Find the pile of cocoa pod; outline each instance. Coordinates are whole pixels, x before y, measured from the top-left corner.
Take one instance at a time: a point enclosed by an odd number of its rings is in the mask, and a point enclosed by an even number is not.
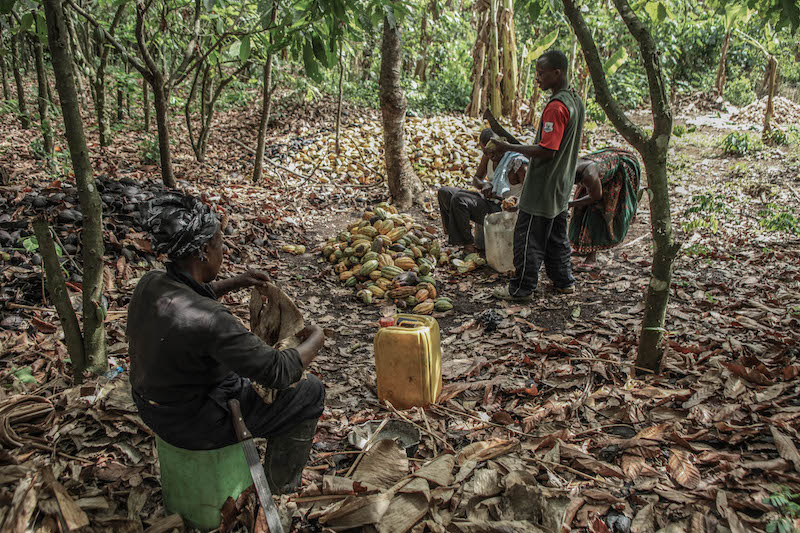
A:
[[[398,308],[412,313],[428,315],[435,311],[444,312],[453,308],[452,300],[439,296],[433,274],[441,254],[439,241],[423,226],[415,222],[411,215],[398,213],[396,207],[381,202],[371,211],[366,211],[361,218],[322,246],[323,258],[334,265],[333,270],[344,285],[356,289],[356,296],[366,304],[393,301]]]

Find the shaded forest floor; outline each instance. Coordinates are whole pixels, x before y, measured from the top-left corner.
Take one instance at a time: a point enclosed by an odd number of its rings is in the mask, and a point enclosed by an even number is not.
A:
[[[377,404],[372,347],[377,319],[395,311],[392,305],[365,305],[337,281],[315,249],[360,216],[365,208],[386,199],[378,113],[346,108],[340,159],[333,155],[333,103],[280,100],[266,153],[274,162],[263,184],[251,185],[252,154],[240,144],[254,145],[258,117],[252,106],[221,111],[205,165],[194,162],[182,121],[174,120],[176,174],[183,189],[215,202],[227,213],[225,276],[253,267],[268,270],[309,318],[327,330],[326,347],[310,369],[326,383],[328,400],[300,496],[281,497],[281,508],[294,515],[296,527],[403,531],[417,524],[415,531],[558,531],[562,527],[593,531],[761,531],[781,515],[763,499],[782,491],[800,489],[800,455],[797,451],[800,410],[800,152],[797,146],[770,147],[743,157],[725,156],[720,143],[732,129],[747,130],[748,123],[724,125],[715,110],[678,115],[677,123],[698,128],[674,139],[669,161],[674,229],[685,246],[677,261],[667,321],[667,352],[659,376],[636,377],[632,369],[651,257],[648,205],[644,201],[624,244],[601,255],[597,269],[577,274],[579,291],[573,295],[556,295],[543,274],[539,298],[529,306],[500,304],[489,295],[505,279],[486,267],[462,275],[445,265],[435,270],[439,292],[454,299],[454,310],[441,314],[444,390],[438,406],[397,414]],[[120,127],[110,148],[100,149],[90,127],[90,150],[105,201],[109,360],[123,373],[111,381],[95,379],[73,388],[58,319],[44,296],[37,255],[23,247],[33,213],[51,213],[66,253],[77,253],[79,216],[63,143],[51,170],[34,156],[37,132],[20,130],[10,114],[0,115],[0,163],[11,177],[0,189],[0,244],[3,254],[0,344],[0,524],[23,532],[29,523],[48,532],[89,522],[91,531],[166,531],[175,525],[165,520],[152,435],[137,417],[128,392],[124,310],[137,281],[148,269],[159,266],[136,215],[139,205],[160,189],[158,169],[151,161],[154,135],[136,131],[134,120]],[[440,183],[466,186],[479,157],[475,140],[482,124],[462,117],[409,118],[407,141],[413,164],[433,193]],[[365,455],[352,484],[344,478],[355,456],[347,435],[360,423],[403,416],[423,432],[411,458],[390,449]],[[226,528],[256,530],[251,494],[226,511]],[[588,129],[588,149],[625,145],[607,124]],[[421,224],[439,227],[433,196],[411,212]],[[223,298],[246,323],[249,294],[244,291]],[[479,315],[492,308],[501,318],[495,329],[485,327]],[[69,259],[64,264],[79,299],[80,273]],[[306,244],[308,253],[297,256],[280,251],[283,244]]]

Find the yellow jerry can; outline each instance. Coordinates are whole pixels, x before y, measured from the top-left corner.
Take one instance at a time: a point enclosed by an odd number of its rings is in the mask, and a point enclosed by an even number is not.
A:
[[[378,396],[381,402],[388,400],[397,409],[405,409],[416,406],[424,406],[435,402],[442,388],[440,332],[438,323],[434,318],[422,315],[400,314],[394,316],[394,325],[380,328],[374,339],[374,346]]]

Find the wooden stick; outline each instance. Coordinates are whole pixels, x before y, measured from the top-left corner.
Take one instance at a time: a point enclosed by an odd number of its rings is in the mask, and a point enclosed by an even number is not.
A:
[[[417,407],[417,411],[422,414],[421,415],[425,423],[426,428],[428,429],[429,437],[432,432],[431,427],[426,415],[424,409]],[[436,445],[436,441],[431,436],[431,445],[434,456],[438,456],[438,448]]]
[[[551,461],[547,461],[545,460],[532,457],[526,458],[522,460],[534,462],[546,465],[556,466],[564,469],[585,479],[610,486],[615,486],[615,485],[603,479],[597,478],[565,465]]]
[[[609,363],[621,366],[625,366],[634,368],[648,373],[655,374],[654,371],[646,368],[640,367],[632,363],[621,362],[612,360],[599,358],[577,357],[569,357],[566,359],[571,360],[585,361],[596,362],[602,362]]]
[[[353,472],[357,466],[364,455],[368,450],[371,445],[375,440],[378,435],[383,429],[390,419],[387,415],[376,430],[368,440],[365,444],[361,452],[357,457],[345,475],[345,477],[349,477]]]
[[[47,312],[52,313],[57,313],[56,309],[52,308],[35,306],[31,306],[22,304],[18,304],[13,302],[8,302],[7,305],[10,309],[17,309],[33,311]],[[108,317],[113,314],[123,316],[121,315],[127,314],[127,310],[110,310],[105,312]],[[82,311],[79,310],[75,312],[80,315]]]
[[[484,420],[479,417],[466,412],[450,409],[441,405],[432,405],[431,407],[435,409],[441,409],[452,414],[455,414],[465,416],[485,424],[503,429],[515,434],[531,438],[541,438],[538,436],[534,435],[510,428],[510,427]]]
[[[453,447],[445,440],[433,432],[431,430],[430,432],[418,424],[414,422],[409,419],[395,408],[391,403],[387,401],[385,406],[387,407],[405,421],[411,424],[421,431],[435,438],[444,444],[446,450],[455,451]]]

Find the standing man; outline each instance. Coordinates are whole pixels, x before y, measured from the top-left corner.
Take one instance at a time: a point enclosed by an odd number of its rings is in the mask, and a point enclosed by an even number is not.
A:
[[[568,83],[568,61],[564,53],[558,50],[548,50],[537,60],[536,77],[540,88],[554,92],[543,112],[534,145],[515,145],[495,140],[490,147],[502,151],[516,151],[529,158],[530,162],[519,204],[519,213],[514,236],[514,257],[515,273],[508,287],[498,288],[493,294],[498,298],[517,301],[530,301],[538,283],[538,273],[542,262],[557,291],[564,293],[574,293],[575,280],[571,273],[570,244],[567,234],[568,220],[568,205],[575,179],[575,173],[585,114],[584,104]]]

